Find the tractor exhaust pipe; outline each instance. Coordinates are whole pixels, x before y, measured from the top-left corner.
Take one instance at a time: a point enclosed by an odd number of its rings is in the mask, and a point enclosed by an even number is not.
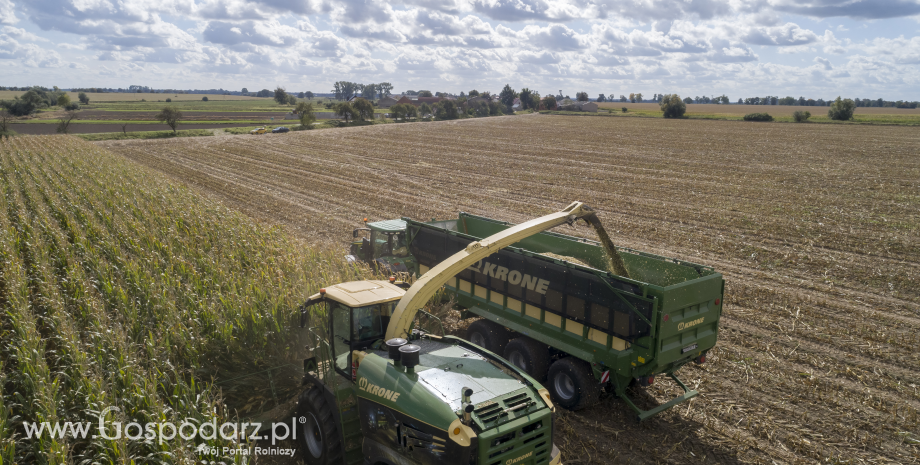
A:
[[[471,423],[471,414],[476,407],[471,403],[471,397],[473,393],[472,389],[467,387],[463,387],[461,391],[461,397],[463,414],[462,423],[468,427]]]

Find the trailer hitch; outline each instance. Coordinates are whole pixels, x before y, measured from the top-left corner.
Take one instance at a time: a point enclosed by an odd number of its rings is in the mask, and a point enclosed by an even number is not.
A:
[[[683,389],[684,393],[678,396],[666,403],[646,411],[639,408],[627,397],[624,388],[622,393],[617,393],[637,414],[637,422],[641,422],[651,417],[676,405],[693,398],[699,394],[698,391],[689,389],[683,382],[672,373],[667,374],[672,379]]]

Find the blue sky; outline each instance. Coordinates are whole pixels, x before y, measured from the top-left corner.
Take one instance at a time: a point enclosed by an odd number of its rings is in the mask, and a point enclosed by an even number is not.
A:
[[[500,90],[506,82],[516,89],[527,87],[545,93],[586,91],[590,94],[675,93],[686,96],[727,94],[731,98],[772,95],[819,98],[848,97],[920,100],[920,0],[408,0],[396,4],[373,0],[39,0],[0,0],[0,85],[38,85],[68,87],[126,87],[134,84],[162,88],[213,88],[257,90],[282,85],[290,91],[329,92],[334,81],[391,82],[397,91],[426,89],[436,91]]]

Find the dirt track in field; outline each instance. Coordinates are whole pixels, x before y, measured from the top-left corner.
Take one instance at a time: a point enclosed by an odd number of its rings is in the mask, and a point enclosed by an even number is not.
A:
[[[920,463],[920,237],[920,133],[906,127],[771,124],[716,121],[561,117],[536,115],[431,123],[397,124],[279,135],[271,138],[232,137],[98,143],[269,222],[283,224],[306,241],[345,244],[362,218],[448,218],[464,211],[517,222],[554,211],[578,199],[597,209],[616,244],[710,265],[727,276],[726,303],[719,343],[704,366],[686,366],[679,374],[686,383],[702,391],[700,396],[638,426],[625,403],[608,397],[596,408],[558,415],[555,442],[563,448],[566,463]],[[655,406],[677,393],[675,384],[662,380],[651,388],[631,393],[641,407]],[[560,232],[591,235],[587,227]]]

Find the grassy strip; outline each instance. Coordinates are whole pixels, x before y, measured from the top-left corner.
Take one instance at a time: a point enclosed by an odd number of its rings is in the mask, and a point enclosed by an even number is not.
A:
[[[179,137],[190,137],[213,136],[215,130],[209,129],[194,129],[192,130],[181,130],[174,133],[170,130],[162,131],[144,131],[121,133],[114,132],[112,133],[102,133],[76,134],[75,136],[88,141],[118,140],[139,139],[161,139]]]
[[[263,120],[206,120],[202,121],[194,120],[181,120],[179,125],[198,124],[271,124],[283,121],[294,121],[292,120],[277,120],[273,121],[268,119]],[[165,126],[164,123],[154,120],[132,120],[128,121],[124,120],[73,120],[70,124],[129,124],[156,125]],[[16,122],[16,124],[57,124],[58,120],[44,120],[36,119]]]
[[[892,125],[911,126],[920,126],[920,115],[858,115],[848,121],[833,120],[826,116],[813,116],[805,123],[834,124]],[[556,111],[543,110],[538,113],[553,115],[603,117],[630,117],[663,118],[661,111],[638,110],[630,110],[624,113],[618,110],[602,111],[595,113],[586,112]],[[743,121],[743,115],[702,113],[691,113],[687,112],[682,119]],[[773,123],[791,123],[795,122],[791,116],[775,116]]]

